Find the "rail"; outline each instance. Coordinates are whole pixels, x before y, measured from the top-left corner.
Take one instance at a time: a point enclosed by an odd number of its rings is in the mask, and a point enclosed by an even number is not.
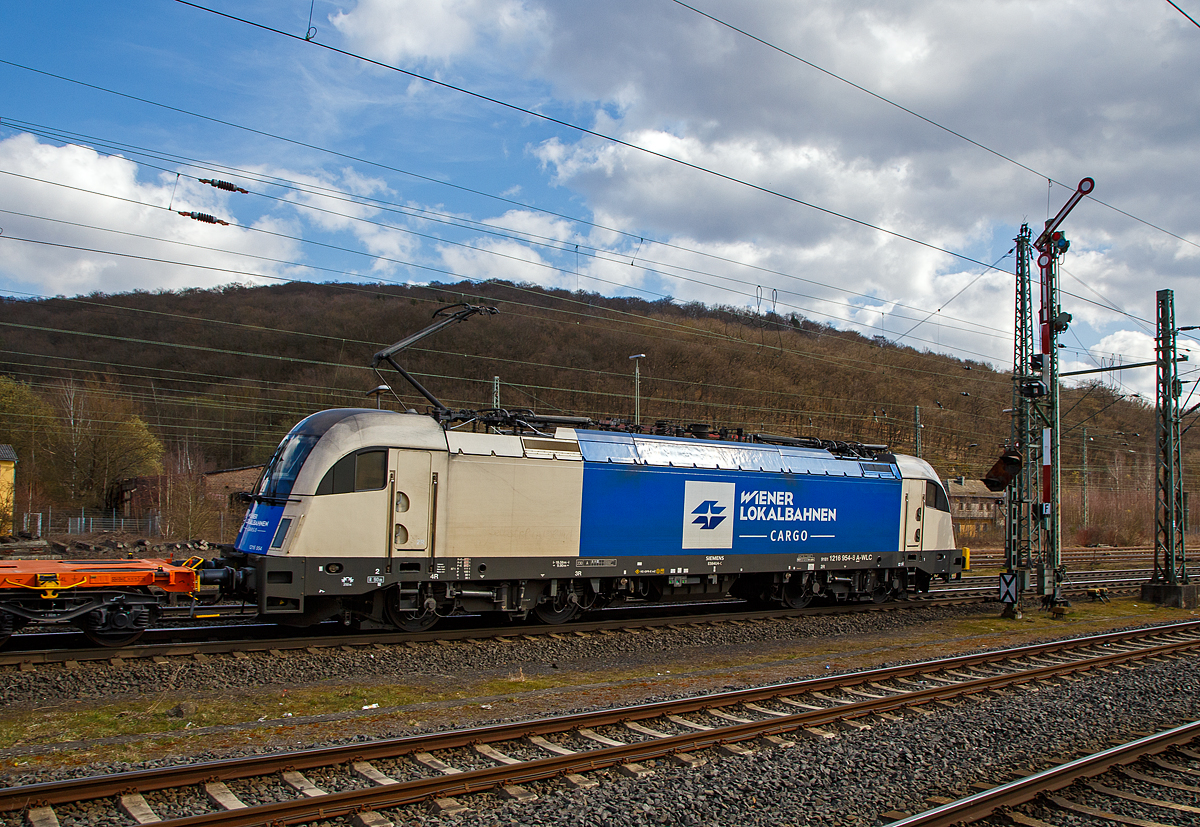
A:
[[[200,814],[161,822],[176,827],[294,824],[416,803],[430,798],[451,796],[702,750],[797,734],[819,733],[819,727],[1070,674],[1155,657],[1200,650],[1200,620],[1149,629],[1124,631],[900,666],[566,716],[269,755],[214,761],[0,789],[0,812],[254,777],[283,772],[303,784],[303,770],[340,765],[363,766],[374,760],[426,756],[435,751],[469,747],[501,759],[495,766],[459,772],[444,768],[441,775],[400,782],[375,773],[375,786],[327,793],[318,789],[311,797]],[[651,737],[629,743],[602,738],[603,748],[580,751],[551,748],[552,756],[522,762],[481,746],[525,739],[546,743],[543,736],[619,725]],[[670,734],[629,725],[658,718],[674,721],[698,731]],[[679,716],[706,712],[731,723],[717,727],[688,721]],[[719,712],[738,705],[765,716],[755,720]],[[827,692],[850,689],[844,699],[828,698]],[[1118,751],[1108,750],[1102,760],[1117,760]],[[902,821],[904,825],[953,823]],[[786,710],[764,708],[764,703],[786,706]],[[910,679],[938,675],[924,684]],[[817,697],[830,704],[822,706],[810,702]],[[1037,657],[1054,654],[1055,662]]]
[[[1146,756],[1162,752],[1172,747],[1189,743],[1200,736],[1200,721],[1193,722],[1057,766],[1041,772],[888,824],[886,827],[951,827],[956,824],[967,823],[989,816],[1001,807],[1013,807],[1030,801],[1043,794],[1060,790],[1083,778],[1100,774],[1115,766],[1129,764]]]

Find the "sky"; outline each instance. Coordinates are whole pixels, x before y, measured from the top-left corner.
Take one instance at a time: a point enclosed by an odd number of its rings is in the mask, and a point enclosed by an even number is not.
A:
[[[241,0],[139,0],[106,4],[47,1],[7,5],[0,42],[0,294],[25,297],[166,290],[297,279],[396,283],[493,279],[789,314],[1006,369],[1012,363],[1013,240],[1023,222],[1038,231],[1087,176],[1096,186],[1063,224],[1071,245],[1062,265],[1062,305],[1074,320],[1062,337],[1063,372],[1154,359],[1156,290],[1173,289],[1178,325],[1200,323],[1200,28],[1164,0],[905,2],[674,0]],[[1104,374],[1123,391],[1154,398],[1154,370]],[[220,191],[198,179],[229,180],[247,193]],[[1200,0],[1176,0],[1181,9],[1200,21]],[[196,222],[179,211],[207,213],[229,224]]]

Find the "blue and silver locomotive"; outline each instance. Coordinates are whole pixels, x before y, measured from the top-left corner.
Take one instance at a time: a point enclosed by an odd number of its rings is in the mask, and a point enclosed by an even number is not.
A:
[[[882,601],[962,572],[965,553],[956,547],[947,496],[934,470],[922,459],[890,453],[883,447],[759,435],[735,439],[649,434],[582,427],[584,420],[494,412],[451,413],[437,402],[431,415],[368,409],[329,409],[305,418],[285,436],[249,498],[253,501],[235,544],[204,578],[256,602],[264,617],[304,625],[335,617],[357,625],[423,629],[450,613],[495,612],[562,622],[593,608],[621,603],[736,598],[800,608],[815,598]],[[483,423],[485,432],[454,430],[451,421]],[[375,357],[389,362],[396,346]]]

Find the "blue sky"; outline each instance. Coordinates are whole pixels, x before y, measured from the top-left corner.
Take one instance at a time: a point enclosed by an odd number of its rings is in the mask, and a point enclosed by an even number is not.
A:
[[[1200,30],[1165,2],[908,2],[870,3],[707,0],[694,6],[1011,158],[1007,161],[670,0],[393,0],[208,2],[204,5],[303,37],[312,11],[313,43],[287,38],[168,0],[9,4],[0,42],[0,76],[0,292],[41,295],[168,289],[280,278],[409,281],[503,278],[560,287],[778,310],[893,339],[920,323],[905,342],[1003,366],[1011,356],[1011,276],[835,218],[805,206],[322,48],[336,47],[566,121],[985,262],[1003,257],[1022,220],[1036,227],[1069,197],[1070,189],[1046,184],[1095,177],[1097,198],[1170,232],[1161,232],[1089,199],[1069,218],[1064,305],[1077,319],[1064,338],[1068,370],[1116,355],[1133,362],[1151,357],[1155,290],[1175,289],[1179,324],[1200,324],[1200,185]],[[232,223],[219,227],[180,218],[166,208],[210,212]],[[233,180],[252,194],[221,194],[196,178]],[[1153,394],[1153,371],[1120,380],[1130,389]]]

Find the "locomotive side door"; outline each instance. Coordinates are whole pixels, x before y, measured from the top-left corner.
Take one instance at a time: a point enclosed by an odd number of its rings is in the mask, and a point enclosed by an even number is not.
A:
[[[388,489],[389,503],[387,526],[389,557],[404,557],[427,556],[430,545],[432,510],[433,512],[431,461],[430,452],[411,450],[391,449],[390,453]]]
[[[904,480],[903,485],[904,512],[903,519],[904,532],[903,547],[905,551],[918,551],[923,548],[924,540],[925,480]]]

